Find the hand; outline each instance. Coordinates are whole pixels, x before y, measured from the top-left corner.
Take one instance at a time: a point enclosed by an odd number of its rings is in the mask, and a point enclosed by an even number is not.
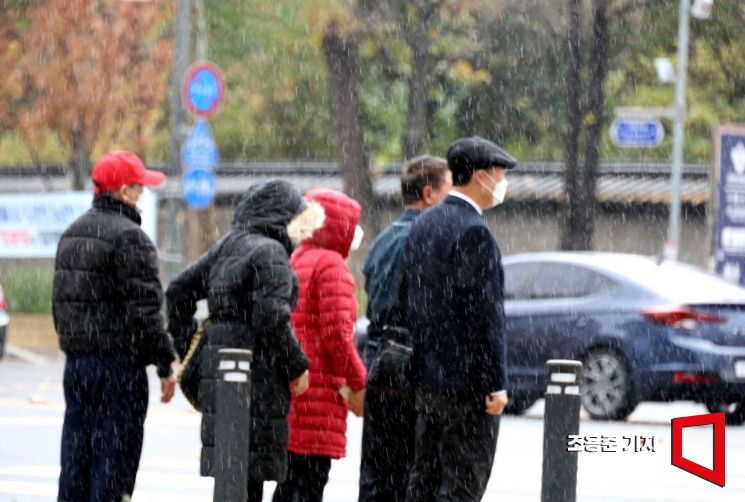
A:
[[[172,376],[164,377],[160,378],[161,384],[161,402],[166,403],[170,402],[173,397],[175,393],[176,380],[175,376],[171,375]]]
[[[349,393],[348,406],[349,409],[355,416],[360,417],[363,415],[364,408],[365,392],[364,388],[356,392]]]
[[[485,401],[486,409],[486,413],[493,416],[498,416],[502,414],[509,400],[505,392],[496,392],[490,394],[486,396]]]
[[[290,390],[293,395],[299,395],[303,393],[308,389],[309,385],[309,371],[305,370],[303,374],[299,377],[295,379],[290,382]]]

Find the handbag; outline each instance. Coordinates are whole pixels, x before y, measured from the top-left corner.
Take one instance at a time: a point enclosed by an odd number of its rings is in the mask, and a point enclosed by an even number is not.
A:
[[[410,360],[413,351],[411,347],[402,344],[389,339],[384,338],[380,342],[377,353],[375,354],[368,373],[367,386],[373,388],[404,392],[411,392],[411,385],[408,376]]]
[[[199,394],[199,390],[201,377],[200,372],[200,357],[203,350],[205,339],[205,331],[201,322],[192,337],[190,342],[188,351],[182,363],[177,380],[183,394],[196,411],[202,412],[203,408],[203,403]]]

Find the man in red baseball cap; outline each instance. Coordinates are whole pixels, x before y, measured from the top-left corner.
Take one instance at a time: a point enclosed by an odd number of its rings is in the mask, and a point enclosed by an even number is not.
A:
[[[158,186],[166,179],[164,173],[158,171],[148,170],[138,156],[128,151],[111,151],[106,154],[96,163],[91,174],[97,194],[110,193],[117,199],[134,207],[143,191],[143,186]]]
[[[155,364],[161,381],[161,401],[168,403],[174,395],[175,383],[171,366],[175,358],[172,342],[165,329],[161,308],[163,294],[160,282],[157,249],[140,227],[141,219],[136,205],[145,185],[158,185],[165,180],[163,173],[148,170],[135,154],[123,150],[106,153],[96,164],[92,173],[96,193],[91,208],[68,227],[62,235],[57,248],[53,289],[53,317],[61,349],[67,354],[63,382],[66,405],[61,444],[61,466],[58,497],[59,501],[107,500],[123,500],[131,497],[139,464],[143,438],[143,428],[148,402],[147,364]]]

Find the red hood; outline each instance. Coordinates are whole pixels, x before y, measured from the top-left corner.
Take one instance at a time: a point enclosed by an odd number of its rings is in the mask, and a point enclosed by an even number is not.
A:
[[[357,201],[338,191],[327,189],[315,189],[307,192],[304,197],[308,201],[314,201],[320,204],[325,212],[324,226],[315,231],[313,235],[302,243],[337,251],[345,258],[347,258],[354,235],[356,226],[360,220],[361,206]]]

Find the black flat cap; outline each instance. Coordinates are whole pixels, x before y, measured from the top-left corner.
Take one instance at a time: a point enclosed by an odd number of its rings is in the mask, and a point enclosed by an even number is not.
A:
[[[453,174],[454,179],[463,177],[467,180],[473,172],[479,169],[488,169],[495,166],[510,169],[517,165],[517,160],[504,150],[492,142],[478,136],[458,139],[448,149],[446,156],[449,167]]]

